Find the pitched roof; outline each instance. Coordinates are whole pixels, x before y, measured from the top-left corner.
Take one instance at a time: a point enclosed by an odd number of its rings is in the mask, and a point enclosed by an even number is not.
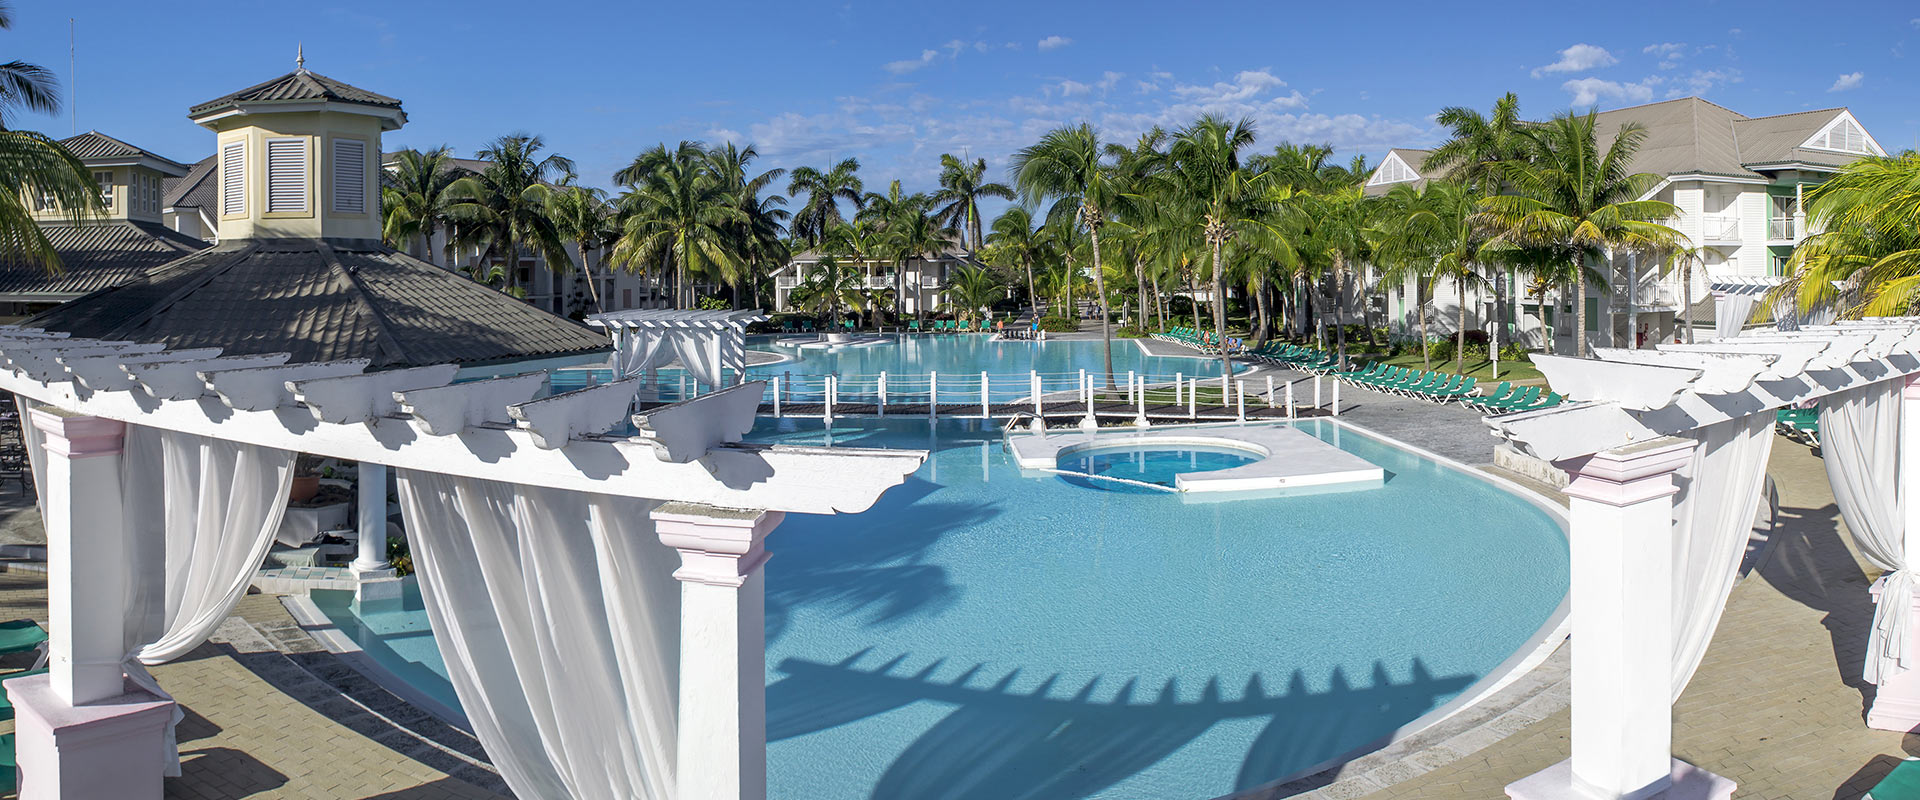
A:
[[[63,270],[51,275],[37,265],[0,260],[0,294],[23,295],[79,295],[127,282],[153,268],[208,247],[208,243],[173,231],[160,224],[138,221],[118,220],[74,223],[43,223],[39,227],[61,257]]]
[[[219,347],[229,354],[292,353],[294,363],[369,357],[375,369],[447,363],[478,365],[606,351],[607,337],[448,271],[366,240],[255,239],[231,241],[162,266],[118,287],[90,294],[33,317],[31,324],[76,336],[164,343],[174,348]]]
[[[186,166],[97,131],[91,131],[60,140],[60,144],[82,162],[110,160],[151,159],[184,171]]]
[[[259,84],[191,107],[188,114],[195,115],[228,105],[246,102],[298,101],[322,100],[384,107],[399,108],[402,101],[353,86],[303,68]]]
[[[198,208],[210,211],[217,209],[217,190],[216,179],[218,162],[215,156],[209,156],[190,167],[186,175],[179,178],[170,178],[163,181],[163,208]]]
[[[1638,123],[1647,134],[1630,167],[1632,171],[1666,175],[1694,173],[1734,177],[1763,177],[1753,166],[1793,161],[1837,168],[1859,159],[1863,155],[1807,150],[1798,147],[1847,109],[1833,108],[1762,117],[1749,117],[1695,96],[1599,113],[1596,127],[1608,145],[1623,123]]]
[[[1748,164],[1791,162],[1795,161],[1838,168],[1857,159],[1861,156],[1799,147],[1847,110],[1843,108],[1830,108],[1803,112],[1743,120],[1735,123],[1734,129],[1743,161]]]
[[[1434,149],[1402,148],[1391,148],[1388,153],[1398,155],[1401,159],[1417,172],[1424,172],[1424,161],[1434,153]]]

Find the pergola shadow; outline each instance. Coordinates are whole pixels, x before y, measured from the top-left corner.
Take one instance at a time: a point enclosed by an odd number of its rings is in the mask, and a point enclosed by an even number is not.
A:
[[[1868,579],[1840,533],[1840,515],[1836,505],[1830,504],[1817,509],[1782,505],[1774,532],[1773,552],[1757,573],[1780,593],[1812,609],[1825,612],[1822,623],[1829,633],[1835,663],[1841,682],[1861,693],[1863,719],[1874,698],[1875,687],[1863,679],[1864,660],[1875,610]]]
[[[834,664],[787,658],[778,667],[786,676],[768,686],[768,739],[773,741],[820,732],[927,700],[954,709],[917,736],[876,779],[871,800],[1005,800],[1075,800],[1092,796],[1137,775],[1190,743],[1224,720],[1265,719],[1267,724],[1248,746],[1235,779],[1235,790],[1258,788],[1377,739],[1379,732],[1409,722],[1473,683],[1475,675],[1433,676],[1416,657],[1407,680],[1396,682],[1378,661],[1365,683],[1355,682],[1336,667],[1322,690],[1310,689],[1305,675],[1295,670],[1277,692],[1257,673],[1235,692],[1216,676],[1205,679],[1196,698],[1177,678],[1093,676],[1074,689],[1055,673],[1028,690],[1015,690],[1022,669],[1013,668],[987,682],[987,665],[975,663],[950,679],[936,679],[944,659],[909,674],[898,669],[910,656],[903,653],[873,667],[857,666],[871,654],[864,650]]]

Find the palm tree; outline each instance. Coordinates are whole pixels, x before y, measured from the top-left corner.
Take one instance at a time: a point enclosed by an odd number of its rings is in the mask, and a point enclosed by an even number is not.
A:
[[[1791,299],[1802,312],[1827,307],[1846,317],[1920,314],[1920,247],[1920,227],[1913,222],[1920,217],[1920,153],[1910,150],[1891,156],[1862,158],[1808,193],[1809,228],[1824,231],[1810,236],[1800,244],[1789,264],[1790,276],[1768,299]]]
[[[61,209],[76,223],[103,212],[100,193],[85,165],[56,141],[38,132],[11,129],[20,110],[52,114],[60,109],[58,82],[50,70],[18,60],[0,64],[0,182],[8,189],[0,194],[0,260],[33,265],[55,274],[62,269],[60,257],[33,217],[36,210]],[[8,4],[0,1],[0,29],[12,28],[12,10]]]
[[[849,308],[858,308],[862,303],[865,284],[859,270],[841,270],[838,258],[832,255],[821,255],[819,269],[809,272],[806,277],[792,292],[790,299],[798,307],[809,312],[828,317],[835,326],[842,320],[843,311]]]
[[[437,230],[451,223],[452,207],[458,201],[451,189],[459,177],[453,168],[449,147],[443,146],[426,151],[403,150],[395,155],[395,167],[382,188],[382,238],[390,247],[407,247],[410,254],[423,259],[428,257],[431,237]]]
[[[1452,106],[1442,109],[1435,121],[1451,130],[1449,139],[1431,153],[1419,168],[1426,174],[1443,176],[1463,183],[1483,197],[1499,193],[1506,187],[1500,164],[1524,157],[1526,141],[1522,135],[1525,125],[1519,117],[1517,96],[1510,92],[1496,100],[1490,114],[1483,115],[1476,110],[1461,106]],[[1504,325],[1502,287],[1505,283],[1497,278],[1493,281],[1495,325]]]
[[[643,175],[628,175],[638,179],[618,200],[625,220],[612,254],[615,262],[631,270],[649,261],[671,265],[675,279],[675,306],[686,309],[695,307],[691,278],[696,274],[707,274],[718,283],[736,283],[744,277],[746,263],[732,233],[748,223],[746,214],[730,200],[726,188],[710,168],[705,153],[696,144],[685,142],[668,158],[650,163],[652,171]]]
[[[939,178],[940,190],[932,195],[931,200],[938,208],[933,212],[936,219],[947,227],[965,233],[967,249],[977,251],[983,246],[982,223],[977,201],[981,198],[990,197],[1012,200],[1016,195],[1006,184],[985,181],[986,159],[978,159],[968,162],[949,154],[942,154],[941,159],[942,169]]]
[[[1458,305],[1456,322],[1455,373],[1463,373],[1467,326],[1466,301],[1468,285],[1485,280],[1479,272],[1489,257],[1484,251],[1488,238],[1477,212],[1479,198],[1474,189],[1462,183],[1442,180],[1430,182],[1418,190],[1406,185],[1396,186],[1391,195],[1394,199],[1394,212],[1386,217],[1383,240],[1395,250],[1395,260],[1419,262],[1426,265],[1423,270],[1429,278],[1447,277],[1455,284]],[[1422,338],[1424,342],[1426,319],[1422,313]]]
[[[866,195],[856,216],[856,220],[867,222],[870,229],[878,234],[877,249],[892,264],[896,288],[896,297],[905,296],[905,260],[924,251],[894,235],[897,229],[917,225],[932,227],[927,211],[931,201],[925,194],[905,195],[899,180],[893,180],[886,195],[871,193]]]
[[[1025,207],[1016,205],[1009,208],[993,221],[987,243],[999,259],[1004,259],[1006,265],[1023,269],[1025,273],[1030,306],[1030,315],[1037,321],[1039,317],[1037,307],[1038,295],[1034,277],[1034,266],[1041,258],[1045,248],[1040,232],[1035,229],[1031,213]]]
[[[1207,114],[1175,135],[1169,155],[1172,166],[1170,176],[1180,200],[1193,209],[1211,253],[1214,328],[1220,349],[1220,361],[1223,380],[1232,376],[1231,360],[1226,345],[1226,267],[1222,251],[1226,244],[1247,229],[1264,225],[1263,218],[1267,214],[1263,185],[1270,173],[1242,169],[1239,152],[1254,143],[1255,131],[1251,117],[1233,121]]]
[[[557,230],[563,237],[576,243],[579,267],[586,275],[588,287],[596,311],[605,311],[605,305],[598,292],[598,282],[590,265],[589,251],[600,247],[614,238],[617,231],[602,190],[572,185],[550,197],[550,211]]]
[[[572,262],[560,234],[548,212],[547,203],[553,193],[552,183],[574,176],[574,162],[560,155],[539,155],[545,144],[541,137],[517,132],[494,140],[478,152],[477,157],[490,163],[479,173],[458,179],[447,189],[455,200],[447,212],[454,220],[468,224],[487,244],[488,258],[499,257],[507,268],[507,289],[516,287],[520,247],[528,246],[539,254],[551,270],[559,271]]]
[[[1547,123],[1522,129],[1527,158],[1501,162],[1501,173],[1515,192],[1482,199],[1483,218],[1499,229],[1498,242],[1553,247],[1575,254],[1575,353],[1586,357],[1585,327],[1586,263],[1616,250],[1673,251],[1686,245],[1681,233],[1657,221],[1678,216],[1677,207],[1663,201],[1638,199],[1660,181],[1659,175],[1626,171],[1646,134],[1638,125],[1623,125],[1604,154],[1600,153],[1596,133],[1597,111],[1581,115],[1563,111]]]
[[[987,309],[1004,296],[1005,288],[990,270],[970,265],[963,265],[956,268],[950,276],[947,291],[948,304],[958,318],[971,319],[983,309]]]
[[[1087,229],[1092,251],[1092,264],[1096,295],[1104,302],[1107,296],[1100,247],[1100,228],[1125,200],[1110,168],[1105,162],[1103,149],[1097,133],[1090,123],[1050,130],[1039,142],[1020,151],[1013,157],[1011,168],[1015,183],[1028,203],[1036,203],[1045,197],[1057,198],[1048,216],[1067,216]],[[1108,388],[1116,388],[1112,360],[1112,333],[1108,314],[1104,306],[1100,311],[1104,371]]]
[[[784,208],[788,200],[779,194],[763,195],[774,182],[786,175],[786,170],[776,168],[748,178],[752,162],[758,158],[757,150],[752,144],[740,149],[730,142],[706,150],[707,166],[725,190],[730,204],[740,212],[743,221],[730,227],[735,247],[746,262],[745,280],[749,284],[753,306],[759,306],[759,284],[761,276],[789,262],[790,252],[782,239],[783,223],[791,216]]]
[[[856,211],[862,206],[864,186],[858,176],[859,162],[854,158],[846,158],[825,171],[803,166],[792,171],[787,191],[788,196],[797,198],[805,194],[806,199],[794,214],[792,225],[794,236],[816,247],[820,246],[834,224],[846,221],[838,203],[842,200],[852,203]]]

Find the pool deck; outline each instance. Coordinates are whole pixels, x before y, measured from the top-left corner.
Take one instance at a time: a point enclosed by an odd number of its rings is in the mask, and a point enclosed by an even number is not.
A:
[[[1803,446],[1779,439],[1768,468],[1781,490],[1782,526],[1756,572],[1737,585],[1699,673],[1675,707],[1674,755],[1737,781],[1741,798],[1858,798],[1905,754],[1920,754],[1920,736],[1867,729],[1862,720],[1873,690],[1858,679],[1873,609],[1866,588],[1879,573],[1855,553],[1830,494],[1821,461]],[[383,800],[505,797],[505,790],[473,741],[372,685],[317,644],[271,595],[249,595],[210,643],[153,672],[188,712],[180,730],[184,775],[166,782],[169,798],[377,798]],[[1505,785],[1567,757],[1566,645],[1513,684],[1426,732],[1327,772],[1244,798],[1499,798]],[[1490,466],[1493,441],[1475,412],[1347,388],[1343,420],[1511,478]],[[0,618],[47,618],[43,564],[0,558]],[[0,488],[0,543],[35,544],[41,537],[32,503],[15,488]],[[27,667],[30,655],[0,656],[0,672]]]

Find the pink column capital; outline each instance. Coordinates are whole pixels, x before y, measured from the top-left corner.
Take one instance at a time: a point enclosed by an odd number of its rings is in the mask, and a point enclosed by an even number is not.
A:
[[[1903,387],[1903,399],[1910,400],[1920,399],[1920,373],[1905,376]]]
[[[1676,493],[1678,488],[1673,481],[1673,474],[1689,462],[1695,445],[1691,440],[1668,437],[1663,437],[1554,463],[1569,474],[1571,483],[1562,491],[1569,496],[1613,506],[1627,506]]]
[[[764,549],[765,537],[784,520],[784,512],[753,509],[737,509],[676,502],[661,505],[650,514],[661,542],[678,550],[683,564],[673,575],[681,581],[738,588],[769,558]]]
[[[49,452],[75,459],[118,454],[123,451],[125,423],[100,417],[71,415],[43,408],[34,408],[30,410],[31,424],[44,434],[44,447]]]

